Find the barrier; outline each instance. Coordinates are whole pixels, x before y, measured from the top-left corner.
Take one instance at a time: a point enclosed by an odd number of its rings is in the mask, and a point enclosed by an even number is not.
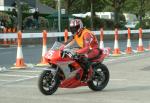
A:
[[[115,29],[115,36],[114,47],[113,56],[119,56],[121,53],[118,42],[118,29]]]
[[[126,51],[125,49],[126,54],[131,54],[132,53],[131,42],[131,32],[129,27],[128,29],[128,35],[127,42],[127,46]]]
[[[35,38],[42,38],[42,37],[41,33],[22,33],[22,37],[23,39],[32,38],[30,39]],[[60,37],[64,36],[64,32],[48,32],[47,35],[47,37]],[[0,39],[9,38],[17,38],[17,37],[16,33],[7,33],[7,36],[4,35],[4,33],[0,33]],[[109,30],[110,31],[106,30],[105,30],[102,32],[106,35],[114,35],[115,31]],[[127,34],[128,33],[127,30],[118,30],[118,34],[121,35]],[[142,33],[146,33],[146,34],[150,33],[150,29],[146,29],[142,31]],[[139,30],[131,30],[131,34],[135,33],[134,34],[140,33],[139,32]],[[99,37],[100,33],[99,32],[101,31],[92,31],[96,34],[94,35],[98,35]],[[69,36],[73,35],[69,32],[68,31],[68,36]]]
[[[103,49],[104,47],[104,41],[103,43],[104,37],[103,28],[101,28],[100,31],[100,49]]]
[[[22,50],[22,34],[20,30],[18,33],[18,42],[17,53],[16,62],[14,67],[10,67],[13,68],[18,68],[18,69],[22,68],[26,68],[27,67],[25,63],[24,64],[24,60]]]
[[[150,50],[150,42],[149,45],[148,49]]]
[[[7,38],[3,38],[3,43],[4,45],[8,45],[7,42]],[[4,28],[3,31],[6,36],[7,28]]]
[[[9,34],[13,31],[12,30],[11,28],[7,29],[8,28],[3,28],[3,38],[0,38],[0,39],[4,39],[3,40],[0,44],[1,44],[6,47],[8,47],[10,45],[16,45],[17,43],[17,42],[16,38],[8,38],[6,37],[12,34]],[[2,35],[1,33],[0,35]]]
[[[137,47],[137,51],[140,52],[144,52],[144,48],[142,40],[142,28],[139,28],[139,43]]]
[[[35,66],[47,66],[48,64],[48,63],[44,57],[46,52],[47,52],[47,33],[44,29],[43,34],[43,44],[42,55],[41,62]]]

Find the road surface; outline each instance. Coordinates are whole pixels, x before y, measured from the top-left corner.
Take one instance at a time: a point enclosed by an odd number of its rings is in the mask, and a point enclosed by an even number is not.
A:
[[[108,67],[110,71],[110,80],[107,86],[104,90],[100,92],[96,92],[92,91],[87,87],[81,87],[73,89],[65,89],[59,88],[54,95],[48,96],[43,95],[38,89],[37,85],[38,77],[41,72],[41,70],[37,70],[36,68],[30,68],[22,70],[12,70],[8,68],[7,69],[0,72],[0,103],[149,103],[150,101],[150,52],[143,52],[145,53],[141,53],[132,55],[123,55],[119,57],[111,57],[107,58],[104,62]]]

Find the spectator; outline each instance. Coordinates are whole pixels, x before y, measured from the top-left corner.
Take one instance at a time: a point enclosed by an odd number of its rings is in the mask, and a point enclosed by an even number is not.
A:
[[[1,18],[0,23],[0,28],[2,32],[3,30],[6,26],[6,20],[3,19],[5,18]]]
[[[0,20],[0,32],[2,32],[4,27],[1,25],[1,18]]]
[[[12,11],[12,15],[13,17],[17,17],[17,13],[15,8],[13,8]]]
[[[38,7],[33,14],[34,24],[35,24],[35,28],[38,28],[39,26],[38,20],[39,18],[39,14]]]
[[[28,17],[25,25],[27,29],[32,29],[33,19],[31,15],[30,17]]]
[[[15,8],[13,9],[12,10],[12,16],[13,28],[17,28],[17,13]]]

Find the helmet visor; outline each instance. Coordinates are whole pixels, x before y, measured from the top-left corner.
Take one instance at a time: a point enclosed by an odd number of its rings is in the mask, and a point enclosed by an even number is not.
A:
[[[77,33],[78,30],[80,26],[78,25],[79,26],[70,27],[70,30],[73,35],[76,33]]]

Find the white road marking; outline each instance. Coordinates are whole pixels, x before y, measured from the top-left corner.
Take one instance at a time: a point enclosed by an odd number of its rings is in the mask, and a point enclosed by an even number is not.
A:
[[[8,85],[4,87],[18,88],[16,87],[21,88],[37,88],[37,87],[36,83],[35,85],[24,85],[16,84],[18,85],[15,84],[13,85]]]
[[[25,73],[39,73],[43,71],[39,70],[8,70],[10,69],[7,70],[5,71],[12,72]]]
[[[106,60],[105,58],[104,62],[107,62],[105,63],[110,62],[111,62],[124,59],[135,57],[141,55],[145,55],[143,52],[142,54],[134,55],[124,56],[126,57],[113,58],[109,60],[108,59]]]
[[[37,75],[35,76],[23,75],[17,75],[5,74],[0,74],[0,76],[11,77],[28,77],[26,78],[38,77]]]
[[[16,46],[11,47],[1,48],[0,49],[13,49],[18,47]]]
[[[19,82],[21,82],[32,79],[36,78],[34,75],[33,77],[20,79],[9,81],[2,84],[0,84],[0,86],[5,86],[3,85],[11,84]]]
[[[0,80],[0,82],[6,82],[11,80]]]
[[[128,79],[110,79],[110,81],[126,81]]]
[[[1,53],[0,54],[1,55],[12,53],[10,50],[9,52],[5,52]]]

